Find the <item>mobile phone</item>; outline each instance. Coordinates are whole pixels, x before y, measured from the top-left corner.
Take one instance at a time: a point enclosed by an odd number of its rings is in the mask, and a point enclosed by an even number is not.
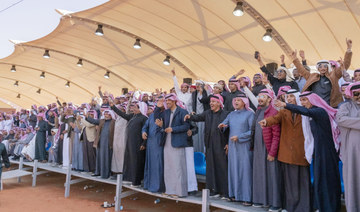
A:
[[[258,59],[259,53],[258,51],[255,51],[254,57],[256,58],[254,59]]]

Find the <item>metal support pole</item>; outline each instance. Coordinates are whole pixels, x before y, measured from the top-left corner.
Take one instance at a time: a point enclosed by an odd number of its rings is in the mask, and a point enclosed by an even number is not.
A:
[[[23,168],[23,157],[20,157],[19,170],[22,170]],[[18,177],[18,183],[21,183],[21,177]]]
[[[121,205],[121,201],[122,185],[122,181],[123,177],[122,174],[118,174],[117,177],[116,189],[115,204],[115,211],[119,211],[122,210]]]
[[[70,163],[69,162],[67,169],[68,167],[66,176],[65,189],[65,198],[69,197],[70,193],[70,189],[71,177],[71,170],[72,168]]]
[[[209,193],[210,193],[209,189],[203,189],[202,192],[202,212],[209,212],[210,210],[209,197]]]
[[[38,160],[35,160],[34,162],[33,171],[32,178],[33,176],[32,183],[32,187],[35,187],[36,185],[37,174]]]

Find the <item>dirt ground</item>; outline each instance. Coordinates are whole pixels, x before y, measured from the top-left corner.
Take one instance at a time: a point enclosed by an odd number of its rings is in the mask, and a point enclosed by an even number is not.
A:
[[[86,181],[71,185],[69,198],[64,198],[64,190],[65,174],[49,173],[47,174],[39,175],[37,179],[37,183],[36,187],[31,187],[32,176],[23,177],[21,183],[17,183],[17,179],[4,180],[4,190],[0,192],[0,212],[65,212],[70,211],[103,212],[107,210],[108,212],[115,211],[114,207],[105,209],[100,206],[105,201],[113,203],[115,194],[115,186],[107,184],[90,181]],[[164,211],[178,212],[176,211],[196,212],[201,211],[201,206],[181,202],[177,203],[171,200],[161,199],[160,203],[154,205],[154,201],[158,198],[146,194],[138,193],[122,199],[123,211],[156,212]],[[85,185],[92,187],[84,190]]]

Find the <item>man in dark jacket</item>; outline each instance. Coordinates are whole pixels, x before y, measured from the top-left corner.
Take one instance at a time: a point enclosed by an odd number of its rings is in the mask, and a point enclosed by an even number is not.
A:
[[[205,111],[201,114],[189,115],[185,116],[185,119],[189,119],[195,122],[205,122],[205,136],[206,158],[206,188],[211,190],[210,196],[217,196],[221,195],[224,197],[228,197],[228,177],[227,152],[227,148],[228,138],[226,134],[222,133],[218,126],[227,116],[228,112],[222,110],[222,105],[223,101],[221,95],[217,94],[210,97],[210,104],[211,110]]]
[[[268,70],[267,69],[262,60],[260,55],[259,53],[257,60],[260,66],[260,68],[263,73],[268,75],[268,79],[273,87],[273,89],[275,93],[276,96],[280,87],[288,85],[289,86],[293,89],[299,90],[298,84],[295,82],[293,77],[290,71],[286,68],[281,66],[277,71],[278,73],[277,78],[273,76],[273,74]]]

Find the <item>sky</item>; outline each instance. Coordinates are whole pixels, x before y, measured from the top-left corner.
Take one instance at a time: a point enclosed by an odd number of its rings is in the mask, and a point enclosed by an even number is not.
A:
[[[76,12],[91,8],[107,2],[107,0],[0,0],[0,59],[9,56],[14,50],[13,44],[8,39],[26,41],[35,40],[47,35],[56,28],[60,21],[61,15],[56,12],[55,9],[61,9]]]

